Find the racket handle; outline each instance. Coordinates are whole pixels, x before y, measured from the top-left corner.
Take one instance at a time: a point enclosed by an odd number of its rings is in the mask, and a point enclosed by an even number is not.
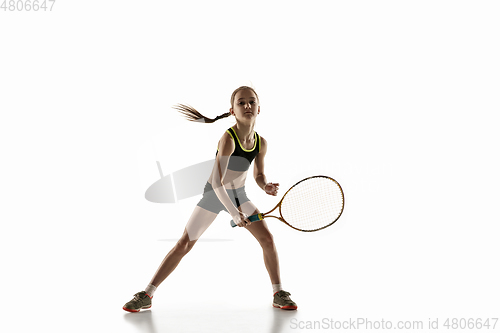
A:
[[[260,213],[258,214],[252,215],[248,217],[248,219],[250,222],[254,222],[262,220],[264,217],[262,213]],[[234,222],[235,221],[231,220],[231,225],[233,228],[237,226]]]

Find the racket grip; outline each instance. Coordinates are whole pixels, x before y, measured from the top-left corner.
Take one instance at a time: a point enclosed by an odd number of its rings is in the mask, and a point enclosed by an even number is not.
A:
[[[248,219],[250,222],[254,222],[262,220],[264,217],[262,213],[260,213],[258,214],[252,215],[248,217]],[[232,219],[230,223],[233,228],[237,226],[234,222]]]

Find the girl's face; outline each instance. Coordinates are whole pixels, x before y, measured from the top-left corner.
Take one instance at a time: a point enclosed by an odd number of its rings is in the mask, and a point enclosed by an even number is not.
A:
[[[235,116],[237,120],[244,122],[249,122],[255,119],[260,112],[260,108],[259,103],[257,97],[254,92],[248,89],[244,89],[237,92],[234,99],[233,106],[230,110],[230,113]]]

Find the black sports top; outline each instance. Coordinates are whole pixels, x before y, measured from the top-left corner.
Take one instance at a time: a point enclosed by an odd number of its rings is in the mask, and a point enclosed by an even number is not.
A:
[[[243,172],[248,170],[252,161],[256,157],[260,150],[261,143],[260,137],[255,131],[254,134],[255,141],[253,149],[248,150],[244,149],[241,145],[240,141],[236,133],[233,128],[229,128],[226,132],[228,132],[232,138],[235,143],[235,149],[230,158],[228,165],[228,169],[234,171],[239,171]],[[216,155],[217,157],[218,149]]]

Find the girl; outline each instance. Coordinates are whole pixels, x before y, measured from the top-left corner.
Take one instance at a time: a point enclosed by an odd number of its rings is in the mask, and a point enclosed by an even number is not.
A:
[[[267,194],[276,196],[279,188],[279,183],[268,183],[264,171],[264,159],[267,149],[267,141],[256,133],[254,129],[256,118],[260,111],[259,99],[254,89],[245,85],[235,90],[231,97],[231,107],[228,112],[214,119],[210,119],[202,115],[195,109],[182,105],[175,107],[180,111],[190,120],[211,123],[217,120],[233,115],[237,123],[225,132],[219,141],[213,171],[206,184],[202,198],[194,210],[187,224],[183,234],[176,244],[166,256],[145,290],[135,294],[133,299],[124,305],[123,309],[130,312],[138,312],[142,309],[150,308],[155,290],[169,275],[176,267],[184,256],[190,251],[198,239],[213,221],[221,210],[228,212],[239,227],[244,227],[257,239],[263,250],[265,264],[271,280],[274,295],[273,306],[278,308],[295,310],[298,306],[289,298],[290,293],[281,289],[278,257],[273,238],[264,220],[250,223],[247,216],[260,213],[258,209],[247,197],[245,191],[245,182],[250,163],[255,159],[253,174],[256,182]]]

